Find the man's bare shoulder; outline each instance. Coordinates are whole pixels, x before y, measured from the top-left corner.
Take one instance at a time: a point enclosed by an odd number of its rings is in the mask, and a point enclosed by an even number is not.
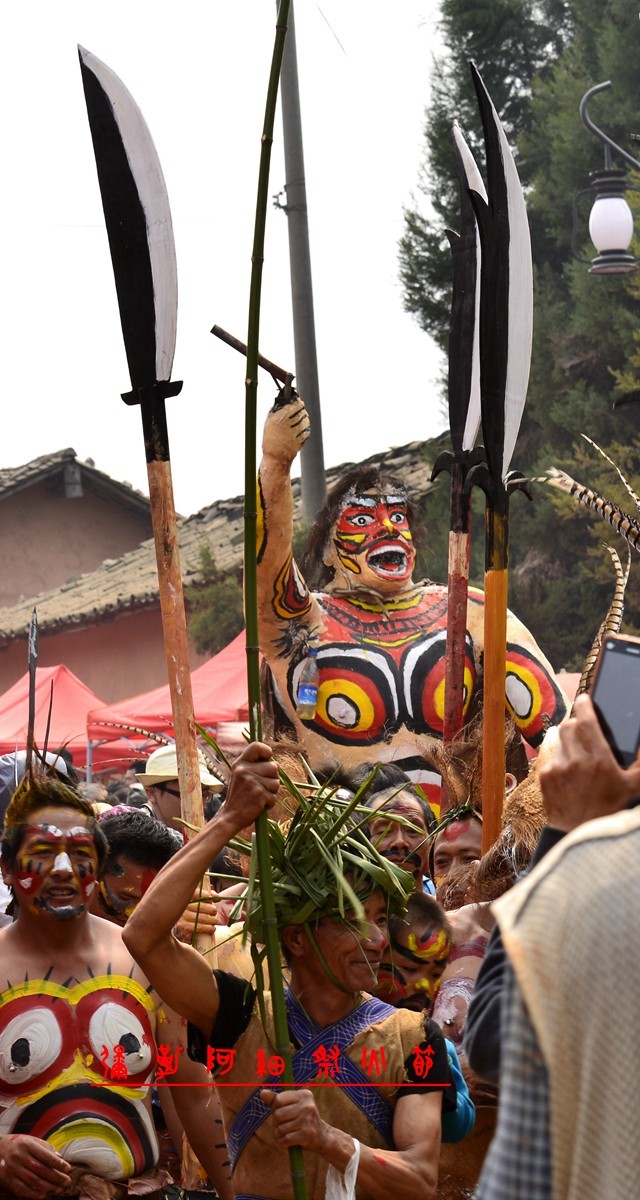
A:
[[[104,977],[117,976],[133,979],[144,988],[148,988],[148,981],[123,943],[120,927],[99,917],[88,914],[83,920],[81,930],[75,929],[68,945],[57,949],[44,938],[34,943],[21,928],[19,920],[0,930],[0,961],[2,965],[2,980],[0,990],[20,980],[46,979],[58,983],[80,983]]]

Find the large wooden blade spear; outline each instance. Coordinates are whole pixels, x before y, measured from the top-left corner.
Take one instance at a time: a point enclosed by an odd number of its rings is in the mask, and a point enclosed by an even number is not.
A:
[[[165,400],[179,393],[183,384],[171,380],[177,322],[177,269],[171,217],[162,169],[146,123],[131,94],[113,71],[88,51],[79,46],[80,65],[116,286],[120,316],[132,390],[121,397],[128,405],[140,405],[141,411],[158,574],[160,599],[176,745],[182,819],[198,829],[204,823],[193,705],[186,620],[171,470]],[[211,949],[211,942],[199,937],[198,949]]]
[[[247,371],[245,397],[245,502],[244,569],[246,641],[250,734],[251,740],[259,740],[262,735],[260,689],[257,584],[257,463],[256,444],[260,309],[270,162],[279,81],[287,28],[290,0],[280,0],[262,133],[253,245],[247,342]],[[285,1084],[293,1084],[290,1041],[283,984],[266,813],[262,812],[256,821],[255,838],[274,1024],[277,1052],[286,1063],[282,1078]],[[289,1152],[292,1185],[295,1200],[306,1200],[307,1190],[302,1150],[299,1146],[291,1146]]]
[[[460,233],[447,230],[453,261],[453,285],[450,327],[448,389],[450,429],[453,453],[446,451],[434,462],[432,481],[445,469],[451,475],[446,652],[443,739],[449,744],[462,729],[464,716],[464,683],[470,550],[471,492],[465,485],[470,468],[484,460],[483,448],[475,446],[480,423],[479,330],[480,272],[480,246],[477,224],[468,192],[468,179],[473,179],[476,190],[486,199],[484,184],[464,138],[456,124],[453,133],[461,185],[460,193],[461,213]],[[451,804],[443,786],[441,812],[447,811]]]
[[[516,167],[501,123],[475,64],[470,65],[483,125],[486,152],[488,201],[481,194],[467,171],[470,195],[479,227],[482,255],[480,294],[480,366],[481,412],[486,465],[476,467],[469,473],[469,483],[481,485],[486,497],[485,538],[484,691],[483,729],[483,851],[489,849],[500,833],[505,784],[505,704],[509,518],[509,495],[516,488],[528,491],[527,480],[518,472],[509,470],[526,398],[532,345],[533,287],[530,235],[524,198]]]

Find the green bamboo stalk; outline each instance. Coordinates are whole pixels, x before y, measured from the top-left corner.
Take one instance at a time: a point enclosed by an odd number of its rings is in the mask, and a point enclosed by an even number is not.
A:
[[[276,24],[276,32],[266,102],[262,137],[252,259],[247,346],[247,373],[245,395],[245,503],[244,554],[246,646],[250,728],[251,741],[260,740],[262,735],[262,717],[260,703],[259,653],[257,591],[257,481],[256,438],[260,308],[267,204],[269,196],[269,172],[278,89],[287,28],[290,0],[280,0]],[[283,1083],[293,1084],[293,1076],[272,879],[266,813],[262,813],[256,822],[256,844],[265,935],[266,954],[269,972],[277,1053],[284,1059]],[[294,1200],[306,1200],[307,1190],[302,1150],[300,1146],[288,1148]]]

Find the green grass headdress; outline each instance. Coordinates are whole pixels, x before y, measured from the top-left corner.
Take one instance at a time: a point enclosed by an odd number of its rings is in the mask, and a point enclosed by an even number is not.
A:
[[[295,814],[284,826],[268,821],[270,860],[278,931],[290,925],[303,925],[314,946],[313,927],[321,917],[334,917],[353,928],[364,921],[364,902],[378,889],[387,897],[388,912],[404,913],[408,899],[414,889],[413,877],[381,856],[363,829],[372,813],[358,804],[363,789],[347,800],[339,798],[335,788],[319,787],[310,798],[290,780],[286,779],[286,786],[297,803]],[[258,984],[261,990],[264,933],[255,844],[234,838],[233,847],[243,853],[252,855],[247,894],[239,902],[232,919],[245,904],[245,935],[250,936]]]

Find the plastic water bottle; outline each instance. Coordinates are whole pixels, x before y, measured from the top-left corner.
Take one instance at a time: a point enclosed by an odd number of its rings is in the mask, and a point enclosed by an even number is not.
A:
[[[317,647],[309,647],[308,655],[303,665],[299,676],[297,692],[296,714],[301,720],[310,721],[314,719],[316,714],[318,696],[319,672],[317,661]]]

